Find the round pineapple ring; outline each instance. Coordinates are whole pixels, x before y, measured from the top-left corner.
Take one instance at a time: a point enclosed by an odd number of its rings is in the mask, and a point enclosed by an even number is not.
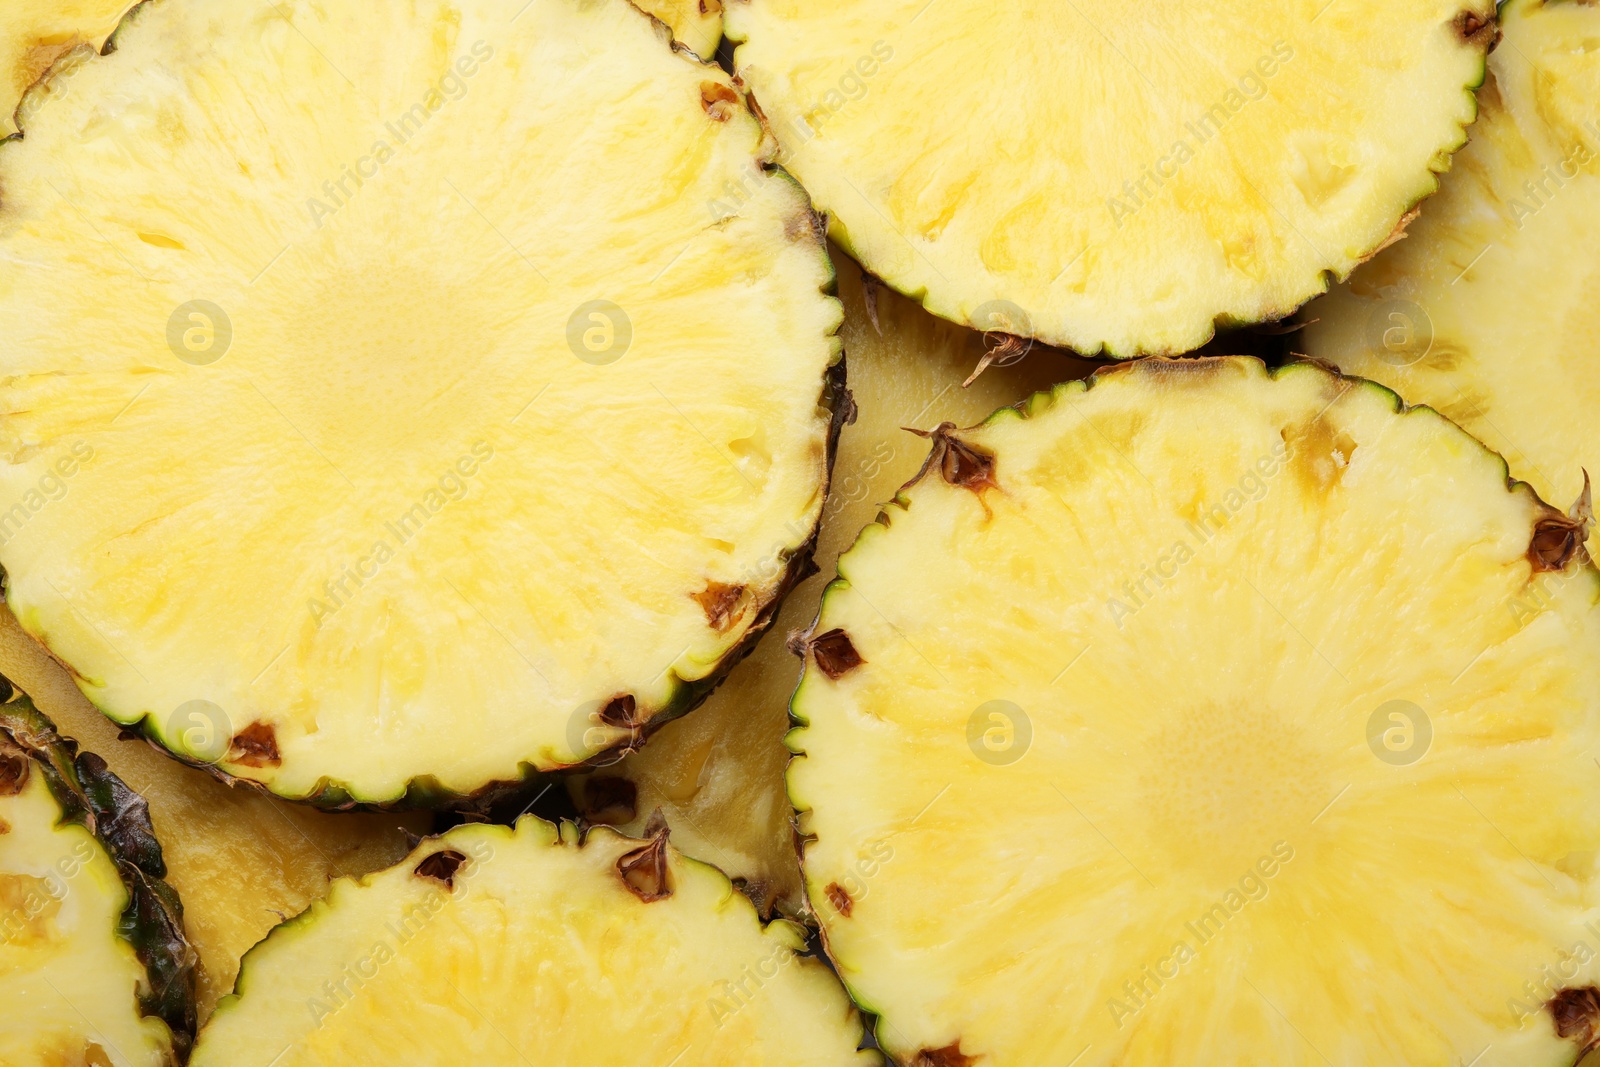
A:
[[[1309,1065],[1463,1064],[1567,1067],[1600,1032],[1600,768],[1600,577],[1581,551],[1582,525],[1507,480],[1503,461],[1430,409],[1406,409],[1383,387],[1299,363],[1272,374],[1254,360],[1144,361],[1042,394],[972,430],[941,430],[926,470],[841,559],[810,644],[798,695],[789,789],[802,814],[808,891],[842,975],[901,1063],[1155,1066],[1174,1063]]]
[[[761,131],[723,73],[671,48],[666,31],[623,0],[322,4],[301,0],[144,4],[120,28],[112,54],[55,70],[22,138],[0,152],[0,555],[17,618],[74,669],[92,701],[188,760],[325,806],[447,799],[626,745],[693,704],[762,630],[810,551],[834,439],[840,357],[832,269],[803,191],[761,164]]]
[[[752,904],[717,870],[679,855],[660,831],[644,842],[599,827],[584,839],[570,822],[557,827],[529,816],[512,827],[467,825],[425,842],[399,866],[359,880],[340,879],[325,900],[275,930],[244,959],[236,995],[224,999],[196,1046],[193,1067],[323,1067],[334,1064],[403,1064],[430,1067],[472,1063],[614,1067],[758,1064],[764,1067],[870,1067],[881,1062],[874,1052],[857,1050],[864,1034],[860,1016],[823,962],[805,955],[804,929],[783,919],[763,927]]]
[[[1494,29],[1491,0],[1192,0],[992,4],[978,0],[741,0],[727,7],[727,36],[739,43],[734,65],[782,146],[781,160],[830,215],[831,232],[872,272],[941,316],[998,333],[1027,334],[1092,355],[1174,354],[1202,346],[1215,327],[1285,316],[1393,238],[1464,140]],[[990,317],[996,304],[1013,309],[1005,325]]]

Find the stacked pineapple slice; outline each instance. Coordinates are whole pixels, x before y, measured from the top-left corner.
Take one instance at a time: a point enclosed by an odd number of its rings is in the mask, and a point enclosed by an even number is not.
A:
[[[7,597],[0,661],[112,766],[77,751],[20,696],[0,709],[0,1000],[41,1009],[0,1024],[5,1063],[177,1064],[202,1020],[195,1064],[417,1062],[875,1064],[916,1065],[1248,1063],[1567,1065],[1600,1044],[1599,595],[1582,429],[1596,399],[1584,240],[1597,222],[1596,8],[1579,0],[1510,0],[1501,49],[1493,10],[1473,0],[992,9],[963,0],[810,5],[738,0],[727,13],[736,76],[709,64],[724,29],[719,0],[434,0],[149,2],[98,56],[122,9],[17,3],[0,14],[0,51],[23,136],[0,149],[0,496]],[[1045,341],[1112,358],[1194,350],[1220,326],[1280,318],[1373,255],[1289,343],[1323,365],[1150,359],[1098,374]],[[432,818],[349,809],[444,805],[513,825],[460,825],[418,843]],[[895,293],[822,244],[822,225]],[[1417,220],[1478,107],[1471,142]],[[70,852],[69,892],[40,894]]]
[[[1403,408],[1387,389],[1300,363],[1273,374],[1251,359],[1140,362],[1041,394],[974,429],[940,434],[924,472],[842,558],[808,646],[789,781],[804,832],[807,888],[842,976],[860,1003],[883,1016],[878,1039],[901,1063],[1165,1065],[1177,1049],[1201,1063],[1570,1065],[1582,1044],[1560,1012],[1600,984],[1594,927],[1600,851],[1600,576],[1581,551],[1580,525],[1507,478],[1503,461],[1432,410]],[[1509,609],[1538,589],[1542,605],[1524,619]]]
[[[0,157],[5,260],[28,267],[0,274],[2,499],[18,499],[0,545],[9,602],[20,623],[72,666],[96,706],[192,763],[328,808],[487,799],[532,777],[640,743],[652,728],[692,707],[761,634],[806,561],[820,513],[842,392],[832,268],[804,192],[764,167],[763,134],[723,72],[669,46],[667,30],[624,1],[537,0],[515,9],[493,0],[319,4],[303,0],[143,4],[120,28],[115,52],[81,65],[71,93],[46,100]],[[220,730],[188,729],[195,708]],[[711,210],[735,189],[737,213]]]
[[[425,843],[401,865],[358,882],[338,882],[327,900],[274,932],[245,961],[237,996],[224,1001],[195,1051],[194,1067],[315,1067],[335,1063],[539,1063],[626,1067],[642,1064],[761,1064],[770,1067],[868,1067],[877,1055],[856,1051],[864,1031],[855,1009],[821,961],[804,955],[804,931],[782,919],[763,928],[751,905],[718,870],[679,856],[661,832],[645,843],[600,828],[586,837],[527,816],[515,826],[464,826]]]
[[[1495,24],[1490,0],[1226,0],[1206,3],[990,4],[974,0],[831,0],[814,3],[744,0],[726,12],[736,67],[782,146],[781,159],[830,215],[830,234],[883,280],[946,318],[983,328],[997,301],[1019,310],[1032,335],[1091,354],[1181,353],[1203,345],[1216,327],[1283,317],[1396,235],[1464,139]]]

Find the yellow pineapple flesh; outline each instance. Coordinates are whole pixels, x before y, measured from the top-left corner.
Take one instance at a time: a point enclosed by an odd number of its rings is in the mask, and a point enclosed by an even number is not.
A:
[[[1569,1067],[1590,1044],[1600,1012],[1600,574],[1582,551],[1583,524],[1508,479],[1501,459],[1431,409],[1404,409],[1388,389],[1301,362],[1273,372],[1251,359],[1141,361],[1042,393],[974,428],[940,435],[926,471],[838,560],[795,699],[789,784],[806,840],[804,875],[831,955],[861,1005],[882,1016],[878,1039],[900,1062],[1155,1067],[1175,1062],[1305,1067],[1474,1063],[1481,1067]]]

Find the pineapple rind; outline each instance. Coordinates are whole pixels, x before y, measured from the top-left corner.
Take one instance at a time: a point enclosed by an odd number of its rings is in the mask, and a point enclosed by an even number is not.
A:
[[[0,707],[0,740],[28,759],[28,780],[18,793],[0,798],[0,888],[15,880],[16,895],[8,891],[0,942],[0,993],[27,1008],[10,1011],[0,1027],[0,1058],[9,1063],[98,1062],[77,1057],[115,1053],[117,1063],[172,1067],[188,1053],[195,1027],[194,955],[184,936],[181,902],[166,881],[161,848],[152,833],[142,799],[108,770],[104,762],[61,735],[21,691],[0,678],[10,696]],[[70,967],[41,958],[42,951],[74,959]],[[41,836],[41,815],[54,827]],[[89,927],[97,917],[105,923],[98,932]]]

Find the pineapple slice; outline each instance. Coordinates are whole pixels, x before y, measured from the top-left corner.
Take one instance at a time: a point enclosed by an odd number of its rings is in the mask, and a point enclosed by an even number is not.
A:
[[[322,806],[420,804],[466,797],[630,743],[693,704],[768,625],[815,532],[830,458],[839,349],[832,269],[804,192],[762,165],[762,133],[722,72],[670,47],[667,32],[624,0],[398,0],[332,5],[305,0],[148,3],[127,17],[112,54],[80,63],[70,93],[44,101],[21,139],[0,147],[0,369],[0,555],[15,616],[76,672],[91,701],[191,762]],[[226,733],[186,728],[198,707]]]
[[[1600,451],[1591,428],[1600,405],[1600,141],[1600,50],[1600,6],[1563,0],[1515,0],[1502,13],[1504,44],[1491,56],[1489,81],[1481,95],[1482,114],[1442,191],[1403,243],[1382,253],[1341,287],[1305,309],[1310,324],[1299,343],[1309,355],[1392,387],[1409,401],[1434,406],[1502,454],[1517,477],[1527,479],[1544,498],[1565,504],[1583,495],[1586,468],[1600,475]]]
[[[923,474],[838,562],[795,699],[789,782],[807,839],[804,870],[830,953],[893,1057],[915,1065],[1114,1064],[1433,1065],[1567,1067],[1600,1031],[1600,575],[1581,552],[1581,525],[1508,480],[1502,460],[1429,408],[1405,410],[1387,389],[1303,362],[1272,373],[1252,359],[1137,362],[1003,410],[976,429],[940,433]]]
[[[429,814],[330,814],[270,798],[253,788],[231,788],[202,772],[177,763],[143,741],[119,739],[117,727],[97,711],[78,690],[69,674],[0,607],[0,674],[15,680],[63,732],[89,747],[147,801],[150,818],[162,842],[168,882],[181,894],[188,940],[198,956],[194,970],[198,1018],[203,1023],[219,998],[232,989],[240,957],[284,918],[299,913],[325,893],[331,878],[361,875],[394,864],[409,851],[408,836],[428,833],[432,823]],[[198,718],[187,728],[207,728]]]
[[[948,319],[981,325],[998,300],[1023,310],[1014,329],[1089,354],[1178,353],[1198,348],[1219,325],[1284,317],[1392,238],[1464,139],[1494,28],[1492,0],[1202,0],[992,4],[973,0],[734,0],[725,16],[738,72],[782,146],[780,159],[830,215],[831,234],[883,280]]]
[[[57,60],[76,49],[90,55],[102,47],[134,0],[6,0],[0,7],[0,138],[17,133],[15,115],[28,89],[37,83]],[[64,80],[45,91],[59,94],[69,88]]]
[[[639,836],[653,812],[662,810],[679,848],[739,879],[764,914],[774,908],[793,915],[802,908],[798,859],[783,775],[789,756],[781,740],[789,725],[788,708],[800,664],[782,644],[770,640],[758,646],[695,714],[668,724],[642,749],[611,768],[568,779],[571,796],[588,820],[616,824]],[[862,272],[849,259],[835,253],[845,317],[842,328],[856,417],[843,431],[814,559],[828,571],[850,539],[919,467],[926,446],[902,427],[933,427],[948,419],[965,425],[1054,382],[1087,374],[1092,365],[1043,348],[1005,355],[964,390],[958,384],[999,341],[938,320],[899,294],[864,286]],[[805,627],[815,618],[824,583],[808,581],[789,596],[776,624],[781,633]]]
[[[0,1004],[0,1064],[17,1067],[174,1067],[189,1050],[195,1025],[193,955],[184,938],[182,906],[165,881],[162,848],[154,837],[143,799],[126,787],[101,759],[61,737],[27,697],[0,678],[7,700],[0,708]]]
[[[659,19],[669,27],[675,39],[706,60],[711,60],[715,55],[722,36],[722,0],[643,0],[638,6],[647,13]]]
[[[464,1063],[635,1067],[639,1065],[758,1064],[764,1067],[860,1067],[881,1062],[874,1053],[856,1051],[864,1033],[860,1017],[824,964],[803,954],[803,930],[782,920],[763,928],[750,904],[716,870],[680,856],[661,832],[644,842],[600,828],[582,840],[570,822],[558,827],[529,816],[512,828],[494,825],[463,826],[425,843],[399,866],[356,882],[339,881],[326,901],[274,931],[246,960],[238,995],[223,1002],[196,1045],[193,1067],[289,1067],[392,1063],[436,1067]]]

